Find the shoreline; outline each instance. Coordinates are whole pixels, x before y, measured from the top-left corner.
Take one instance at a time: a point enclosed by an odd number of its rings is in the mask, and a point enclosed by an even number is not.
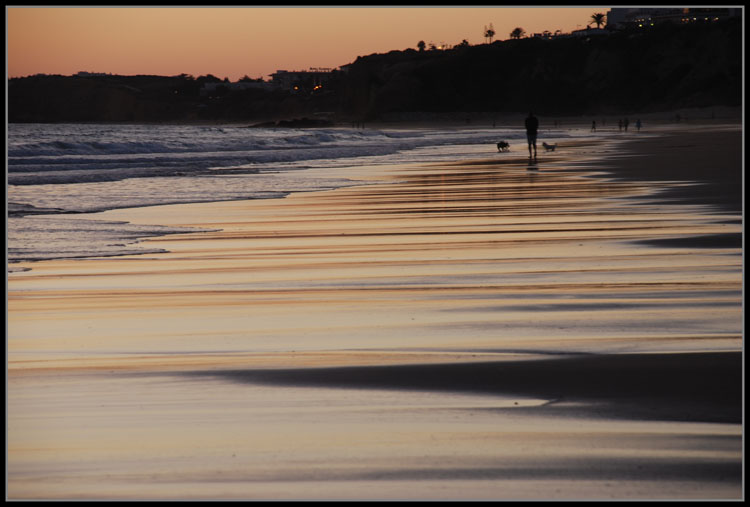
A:
[[[470,162],[351,169],[374,184],[292,194],[282,199],[186,204],[115,210],[95,215],[142,224],[197,226],[215,231],[155,237],[142,243],[166,253],[34,263],[34,270],[8,275],[8,498],[205,499],[382,499],[386,498],[563,499],[736,499],[742,497],[742,249],[732,240],[743,230],[728,193],[703,204],[681,181],[680,166],[656,176],[637,154],[646,152],[609,137],[607,142],[563,144],[553,156],[540,152],[536,163],[514,156]],[[695,237],[710,238],[703,249],[672,243]],[[680,200],[665,199],[661,191],[676,187]],[[683,164],[701,160],[687,153]],[[701,134],[707,141],[722,133]]]
[[[696,157],[706,166],[714,166],[717,162],[709,158],[700,145],[706,135],[704,129],[709,128],[708,134],[713,135],[718,131],[729,130],[731,139],[722,139],[723,144],[734,157],[724,161],[720,170],[728,174],[732,166],[741,165],[741,142],[742,131],[720,120],[716,123],[701,121],[689,126],[685,123],[676,127],[669,119],[662,125],[653,126],[640,137],[626,137],[609,127],[589,139],[574,139],[560,144],[562,149],[577,149],[598,143],[639,143],[639,150],[652,157],[661,149],[661,145],[679,142],[680,153],[670,153],[668,158],[651,162],[648,167],[636,167],[628,157],[606,156],[607,176],[626,181],[640,182],[647,181],[695,181],[696,187],[677,186],[664,192],[663,202],[686,202],[716,206],[728,212],[740,212],[742,204],[742,175],[724,176],[717,180],[716,175],[706,171],[693,171],[688,174],[676,174],[662,169],[672,163],[682,164]],[[126,211],[132,209],[227,202],[255,201],[262,199],[282,199],[293,193],[308,192],[303,190],[286,192],[282,195],[249,199],[230,199],[215,201],[194,201],[160,204],[149,204],[133,207],[119,207],[99,211],[83,212],[46,213],[42,211],[30,213],[12,212],[10,216],[21,217],[30,215],[56,217],[97,219],[102,213]],[[527,161],[526,156],[516,153],[506,154],[501,158],[471,159],[455,162],[443,162],[436,165],[472,166],[486,164],[518,164]],[[42,259],[8,260],[9,274],[11,265],[68,259],[72,260],[150,254],[129,252],[120,254],[84,255],[73,257],[54,257]],[[575,162],[580,166],[597,167],[602,161],[595,159]],[[363,175],[363,180],[354,179],[352,184],[344,187],[365,185],[369,176]],[[737,236],[731,239],[717,237],[718,243],[736,244]],[[546,161],[555,160],[555,153],[544,154],[540,144],[539,151]],[[410,165],[430,167],[435,164],[418,162]],[[405,128],[413,128],[420,125],[407,121]],[[554,137],[554,131],[547,127],[547,138]],[[519,142],[517,149],[525,150],[525,143]],[[137,243],[155,236],[149,235],[138,239]],[[391,128],[386,124],[381,124],[376,128]],[[581,123],[581,128],[585,130],[587,120]],[[459,130],[468,130],[481,127],[466,127]],[[560,131],[572,129],[569,125]],[[388,169],[387,163],[380,168]]]
[[[573,124],[582,128],[589,128],[592,120],[610,119],[613,123],[607,128],[614,129],[617,119],[626,117],[635,118],[639,117],[645,121],[660,125],[679,125],[733,122],[742,122],[742,108],[737,106],[704,106],[652,111],[591,112],[579,115],[554,115],[545,117],[564,124]],[[422,128],[432,126],[442,127],[485,128],[492,123],[493,119],[514,126],[522,125],[527,112],[468,111],[451,113],[426,113],[410,112],[389,114],[395,119],[381,118],[364,122],[365,126],[370,125],[380,128]],[[42,124],[136,125],[210,126],[245,126],[272,121],[286,120],[296,117],[315,116],[314,112],[280,117],[261,117],[245,120],[193,120],[142,122],[112,122],[102,121],[68,122],[42,122]],[[351,128],[352,122],[363,123],[361,119],[350,118],[336,121],[335,126],[321,128]],[[14,122],[14,124],[27,124],[35,122]],[[680,114],[680,122],[675,122],[675,117]],[[471,123],[466,124],[466,118],[471,119]]]
[[[79,272],[80,265],[85,273],[87,264],[121,260],[127,263],[141,264],[174,257],[180,251],[170,251],[170,245],[198,245],[225,237],[231,238],[238,233],[232,223],[224,235],[220,214],[209,212],[210,208],[219,207],[232,215],[256,208],[284,209],[288,201],[294,213],[307,202],[351,192],[366,195],[371,188],[375,195],[387,194],[400,185],[408,185],[411,178],[421,179],[423,174],[428,177],[435,169],[448,171],[450,184],[461,181],[467,168],[478,172],[481,178],[496,168],[522,168],[530,175],[538,174],[539,164],[516,152],[498,158],[483,158],[456,162],[418,163],[397,166],[383,165],[362,168],[353,172],[358,184],[334,189],[290,192],[282,197],[152,205],[130,208],[119,208],[98,212],[73,214],[78,218],[123,221],[141,225],[173,226],[204,229],[196,231],[166,233],[143,238],[138,242],[154,251],[107,256],[88,256],[13,262],[19,270],[8,271],[9,279],[24,275],[34,270],[23,265],[52,266],[53,273],[60,265],[64,271]],[[728,186],[739,192],[742,173],[730,173],[733,164],[740,163],[738,158],[726,160],[721,168],[725,171],[718,184],[708,172],[691,171],[692,183],[684,186],[684,173],[669,170],[658,158],[656,163],[641,163],[637,156],[650,156],[654,148],[669,148],[671,143],[719,137],[739,148],[741,131],[731,129],[731,136],[722,135],[723,126],[718,131],[697,133],[669,128],[659,132],[653,137],[619,139],[615,136],[598,137],[587,140],[574,140],[560,145],[562,153],[540,153],[542,166],[555,170],[573,162],[581,171],[581,177],[628,183],[621,191],[624,199],[636,207],[653,203],[669,206],[707,206],[708,216],[738,213],[737,193],[727,192],[708,195],[700,191],[703,187]],[[743,233],[739,232],[700,233],[690,236],[662,237],[633,239],[632,243],[652,248],[703,249],[742,249]],[[681,153],[678,164],[684,164],[696,161],[696,151],[702,151],[696,144],[687,145],[695,149]],[[654,194],[644,193],[642,183],[658,182],[662,190]],[[729,225],[739,223],[733,219],[720,219],[718,223]],[[200,221],[203,214],[215,217],[210,221]],[[629,154],[623,157],[619,147],[624,145]],[[578,154],[571,158],[569,150],[574,150]],[[364,237],[370,234],[359,232],[356,236]],[[705,162],[705,158],[698,157],[699,163]]]

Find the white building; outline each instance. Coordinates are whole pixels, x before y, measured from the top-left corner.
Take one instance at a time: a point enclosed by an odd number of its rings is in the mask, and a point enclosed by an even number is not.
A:
[[[311,68],[306,71],[296,71],[278,70],[271,75],[273,84],[280,88],[293,91],[295,86],[302,86],[311,89],[322,86],[332,77],[334,69],[326,68]]]

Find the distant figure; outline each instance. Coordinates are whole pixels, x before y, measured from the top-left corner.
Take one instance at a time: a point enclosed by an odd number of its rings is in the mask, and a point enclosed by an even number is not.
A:
[[[630,119],[626,118],[624,120],[624,130],[627,132],[629,124],[629,120]]]
[[[532,159],[532,146],[533,148],[533,158],[537,158],[537,147],[536,143],[537,139],[537,133],[539,122],[537,118],[533,114],[533,112],[530,112],[528,117],[525,120],[525,125],[527,137],[529,153],[529,158]]]
[[[641,121],[642,120],[638,119],[636,121],[636,127],[638,132],[640,131],[641,127]]]
[[[623,124],[622,119],[621,119],[619,120],[618,121],[618,128],[621,133],[623,126]]]
[[[596,120],[592,121],[591,131],[594,132],[596,132],[596,121],[594,121]]]

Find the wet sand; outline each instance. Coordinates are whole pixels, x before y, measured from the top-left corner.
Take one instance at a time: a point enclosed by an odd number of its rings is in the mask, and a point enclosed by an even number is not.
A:
[[[348,169],[368,184],[325,192],[294,194],[285,199],[168,206],[112,211],[96,217],[147,224],[196,226],[217,231],[146,240],[149,247],[168,249],[165,254],[27,264],[32,270],[8,274],[8,499],[212,499],[738,499],[742,497],[742,219],[736,192],[716,190],[741,188],[740,129],[675,128],[640,134],[594,136],[590,142],[569,143],[529,164],[522,145],[471,163]]]

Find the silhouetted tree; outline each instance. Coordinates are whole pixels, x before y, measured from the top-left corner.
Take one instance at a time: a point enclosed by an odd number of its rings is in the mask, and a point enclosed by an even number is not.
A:
[[[606,14],[600,13],[596,13],[592,14],[591,18],[598,28],[604,23],[605,15]]]
[[[510,33],[510,37],[514,39],[519,39],[525,35],[525,32],[523,28],[519,27],[517,27]]]
[[[200,76],[197,81],[210,82],[217,82],[221,81],[221,79],[211,74],[208,74],[204,76]]]
[[[470,43],[465,39],[463,39],[460,43],[455,46],[458,47],[466,47],[470,46]]]
[[[417,45],[418,50],[420,51],[424,51],[426,46],[426,43],[422,40],[420,40]]]
[[[492,40],[495,34],[494,28],[491,22],[488,28],[486,25],[484,28],[484,37],[488,39],[490,44],[492,43]]]

